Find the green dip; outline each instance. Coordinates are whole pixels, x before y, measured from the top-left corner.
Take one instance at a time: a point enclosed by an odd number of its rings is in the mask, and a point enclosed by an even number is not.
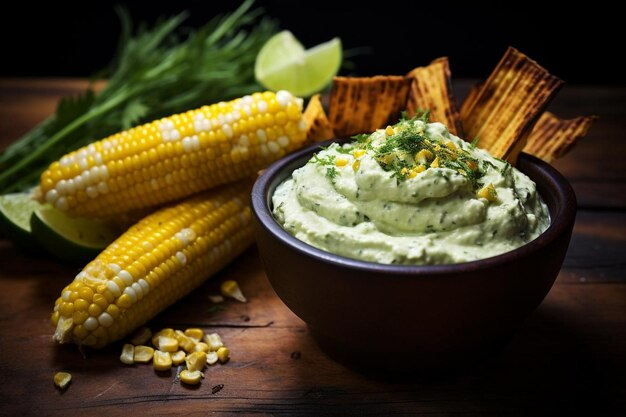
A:
[[[427,123],[427,116],[402,121],[392,127],[378,130],[370,135],[359,135],[353,143],[341,145],[334,143],[316,154],[305,166],[294,171],[291,177],[278,186],[273,196],[273,213],[277,221],[293,236],[315,247],[346,257],[387,264],[414,264],[418,265],[459,263],[491,257],[517,248],[534,239],[548,228],[550,221],[547,207],[536,190],[536,184],[525,175],[507,163],[449,133],[446,127],[439,123]]]

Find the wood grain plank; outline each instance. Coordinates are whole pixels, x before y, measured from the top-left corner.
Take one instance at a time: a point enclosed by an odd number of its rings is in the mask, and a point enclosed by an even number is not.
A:
[[[626,327],[626,286],[621,284],[555,285],[543,304],[522,327],[504,351],[483,367],[452,376],[429,377],[418,375],[396,380],[370,377],[355,373],[327,358],[311,339],[305,326],[273,295],[254,251],[248,251],[243,258],[224,271],[222,278],[238,278],[250,299],[249,309],[273,316],[270,327],[212,327],[216,323],[228,322],[240,313],[236,302],[225,304],[226,309],[209,318],[203,310],[209,303],[204,298],[215,289],[215,283],[208,284],[157,318],[153,323],[172,326],[181,317],[198,317],[191,322],[220,332],[232,351],[232,360],[227,365],[211,367],[199,389],[190,389],[177,383],[175,371],[157,376],[149,365],[125,366],[118,361],[119,344],[100,351],[86,350],[84,359],[76,347],[52,345],[47,312],[71,268],[61,268],[44,275],[3,273],[0,279],[0,292],[11,288],[14,296],[0,307],[0,348],[2,352],[2,378],[4,383],[0,389],[0,415],[37,414],[49,415],[98,414],[119,415],[132,413],[165,415],[215,413],[228,415],[245,414],[282,415],[384,415],[395,414],[532,415],[572,411],[618,411],[624,404],[625,386],[618,382],[626,369],[626,333],[620,330]],[[68,391],[62,394],[52,386],[52,374],[61,368],[70,371],[75,378]],[[221,384],[225,386],[214,394],[212,388]],[[16,393],[28,392],[28,401]]]

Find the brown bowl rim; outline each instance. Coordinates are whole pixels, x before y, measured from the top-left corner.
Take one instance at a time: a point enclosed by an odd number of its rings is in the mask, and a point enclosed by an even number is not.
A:
[[[334,142],[344,142],[336,138],[327,141],[314,144],[288,155],[273,163],[257,178],[252,191],[252,208],[258,223],[282,243],[291,247],[298,252],[324,263],[355,270],[383,273],[402,276],[410,275],[415,276],[445,275],[463,272],[485,270],[519,260],[541,250],[567,231],[569,227],[575,220],[577,203],[575,194],[571,186],[562,174],[549,164],[529,154],[521,153],[519,158],[525,162],[537,166],[548,181],[537,186],[556,192],[555,200],[563,204],[557,204],[556,212],[551,214],[551,224],[540,236],[520,247],[496,256],[473,261],[453,264],[427,265],[384,264],[349,258],[319,249],[300,240],[285,231],[272,215],[270,208],[271,201],[270,188],[282,182],[287,176],[274,184],[275,179],[281,176],[288,167],[291,172],[303,165],[291,166],[315,151]]]

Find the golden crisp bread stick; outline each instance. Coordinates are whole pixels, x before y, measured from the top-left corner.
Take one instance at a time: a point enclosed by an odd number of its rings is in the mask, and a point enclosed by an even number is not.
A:
[[[460,115],[460,119],[463,121],[467,119],[469,112],[469,110],[473,105],[484,83],[480,82],[472,86],[469,91],[461,106],[459,111]],[[470,141],[473,139],[471,138],[463,138]]]
[[[494,156],[505,159],[514,164],[521,149],[525,146],[525,142],[539,116],[562,84],[561,80],[550,74],[535,62],[510,46],[506,53],[480,90],[471,106],[467,109],[468,115],[463,121],[466,138],[479,138],[479,146],[486,149]]]
[[[463,136],[462,126],[452,88],[451,81],[451,74],[447,57],[442,57],[432,61],[429,65],[422,67],[417,67],[408,74],[413,80],[409,94],[406,107],[409,116],[413,116],[419,110],[430,110],[430,122],[440,122],[447,126],[450,132],[458,136]]]
[[[411,81],[411,78],[402,76],[376,76],[372,77],[334,77],[330,96],[329,111],[329,119],[337,137],[345,137],[360,133],[371,132],[386,125],[397,121],[402,110],[404,110]]]
[[[570,150],[578,140],[585,136],[592,124],[597,120],[597,116],[582,116],[571,119],[560,119],[550,112],[545,112],[540,117],[530,135],[527,143],[523,150],[525,152],[536,156],[547,162],[551,162],[555,159],[560,158]]]
[[[322,141],[328,139],[334,138],[335,134],[323,108],[320,98],[320,94],[312,96],[304,112],[304,118],[307,124],[307,141]]]

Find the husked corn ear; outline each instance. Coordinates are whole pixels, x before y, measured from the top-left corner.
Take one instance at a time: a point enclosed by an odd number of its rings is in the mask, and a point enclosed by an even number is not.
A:
[[[54,339],[61,343],[69,342],[100,348],[124,337],[201,284],[204,280],[222,268],[252,243],[253,237],[249,202],[250,182],[246,181],[209,191],[156,211],[133,226],[102,252],[96,259],[89,263],[63,291],[57,300],[51,319],[56,328]],[[181,332],[167,333],[161,331],[155,335],[158,345],[160,336],[174,336],[183,350],[193,349],[195,342]],[[181,335],[190,342],[188,346],[181,342]]]
[[[302,100],[285,91],[257,93],[228,102],[222,102],[155,121],[111,136],[70,153],[51,165],[41,176],[38,198],[72,215],[84,217],[106,217],[179,199],[212,187],[245,178],[282,156],[302,146],[306,138],[306,125],[302,113]]]

